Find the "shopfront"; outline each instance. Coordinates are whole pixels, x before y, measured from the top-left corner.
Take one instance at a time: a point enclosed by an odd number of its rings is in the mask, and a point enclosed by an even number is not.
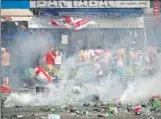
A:
[[[86,45],[90,47],[97,44],[103,47],[107,47],[108,45],[115,44],[120,44],[125,45],[125,41],[128,45],[131,44],[135,39],[135,42],[146,39],[144,28],[144,21],[143,12],[144,8],[150,7],[150,1],[89,1],[91,0],[85,1],[72,1],[68,0],[70,1],[63,1],[59,2],[53,1],[49,2],[45,1],[32,1],[30,5],[31,9],[36,13],[37,13],[38,17],[34,18],[29,23],[29,28],[34,29],[51,29],[56,33],[57,37],[60,42],[60,44],[62,39],[61,35],[68,35],[68,43],[73,50],[74,45],[75,47],[76,45],[75,51],[81,49],[77,46],[83,47],[81,46]],[[87,17],[95,21],[97,23],[93,25],[88,25],[88,26],[78,31],[74,31],[70,29],[55,27],[54,27],[49,23],[49,19],[54,18],[61,18],[66,16],[75,17],[80,17],[82,18]]]
[[[21,67],[20,64],[21,59],[19,51],[19,47],[17,45],[15,39],[16,41],[16,34],[21,31],[23,32],[21,33],[25,35],[25,37],[26,37],[28,26],[28,21],[32,19],[33,15],[31,11],[30,10],[30,4],[29,0],[1,0],[1,40],[0,45],[5,48],[6,48],[9,53],[10,53],[11,59],[11,65],[13,74],[11,74],[13,78],[17,79],[17,80],[19,79],[17,74],[19,70],[16,70],[16,74],[13,70],[18,69]],[[11,80],[11,83],[15,84],[16,82],[15,80]],[[23,40],[24,36],[22,39]],[[20,30],[21,29],[23,30]]]
[[[13,39],[12,35],[13,36],[17,31],[17,28],[21,25],[25,26],[25,28],[28,28],[28,21],[32,19],[33,15],[29,8],[30,8],[30,4],[29,0],[22,1],[18,0],[17,1],[7,0],[2,0],[1,3],[1,23],[2,39],[3,41]]]

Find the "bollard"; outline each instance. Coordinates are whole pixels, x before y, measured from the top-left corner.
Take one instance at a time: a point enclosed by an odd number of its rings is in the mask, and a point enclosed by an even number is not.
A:
[[[44,93],[45,92],[45,88],[43,87],[37,86],[36,89],[36,93]]]

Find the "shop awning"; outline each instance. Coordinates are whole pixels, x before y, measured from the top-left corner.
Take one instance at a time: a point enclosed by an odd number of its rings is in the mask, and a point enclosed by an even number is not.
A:
[[[27,21],[31,20],[33,16],[32,12],[28,9],[1,9],[1,22],[8,21]]]

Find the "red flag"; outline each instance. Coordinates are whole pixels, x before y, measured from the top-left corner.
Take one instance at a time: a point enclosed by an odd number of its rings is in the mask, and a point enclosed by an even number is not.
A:
[[[51,23],[53,26],[63,27],[72,29],[76,30],[80,30],[80,29],[84,28],[90,24],[94,24],[95,23],[87,18],[83,18],[69,17],[65,17],[60,19],[54,20],[52,20]]]
[[[12,91],[12,89],[11,88],[4,85],[2,85],[0,91],[1,89],[1,93],[11,93]]]
[[[72,29],[72,24],[71,26],[69,22],[71,21],[67,18],[68,19],[64,18],[60,18],[62,19],[57,19],[50,21],[53,26],[61,27],[66,28]]]
[[[159,0],[155,0],[153,7],[153,11],[154,19],[154,23],[157,24],[159,23],[159,19],[160,7],[160,1]]]
[[[71,17],[65,17],[65,18],[66,21],[69,25],[72,21]]]
[[[79,30],[86,27],[87,26],[91,24],[95,24],[95,22],[91,21],[88,19],[82,19],[80,20],[74,24],[74,28],[75,30]]]

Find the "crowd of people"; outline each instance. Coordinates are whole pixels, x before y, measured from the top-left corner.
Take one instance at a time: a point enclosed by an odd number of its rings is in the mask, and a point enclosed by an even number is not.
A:
[[[52,47],[51,50],[45,54],[43,59],[40,59],[41,61],[38,60],[36,63],[36,67],[27,69],[27,70],[22,71],[25,73],[23,73],[24,77],[26,75],[28,76],[24,78],[34,79],[34,78],[41,82],[45,83],[52,82],[53,82],[55,75],[53,72],[53,68],[56,67],[58,70],[62,62],[62,52],[56,51]],[[0,71],[1,85],[1,92],[9,92],[11,91],[10,84],[10,79],[14,78],[10,75],[13,74],[13,68],[11,68],[11,61],[10,54],[7,50],[7,49],[2,47],[1,50],[1,59],[0,57],[1,65]],[[42,64],[45,63],[45,66],[40,64]],[[21,70],[20,74],[22,72]]]
[[[95,69],[95,70],[97,73],[98,77],[102,77],[111,73],[111,75],[114,75],[121,80],[131,78],[129,77],[133,77],[134,78],[138,71],[140,72],[147,71],[148,74],[153,73],[154,70],[157,69],[157,62],[158,48],[154,46],[149,46],[144,49],[126,48],[121,48],[109,49],[111,48],[106,49],[96,48],[95,50],[91,49],[86,49],[85,47],[81,50],[80,55],[80,61],[85,63],[89,63],[92,61],[94,65]]]
[[[134,79],[137,75],[141,75],[145,73],[148,75],[152,75],[158,68],[157,64],[158,60],[157,58],[158,52],[158,48],[154,46],[149,46],[144,49],[126,48],[117,48],[113,49],[109,48],[105,48],[105,49],[98,47],[94,49],[90,48],[83,47],[80,51],[79,56],[78,54],[79,60],[76,60],[78,65],[74,68],[71,71],[71,73],[69,79],[74,79],[78,72],[80,67],[91,65],[94,69],[96,77],[98,83],[102,83],[104,77],[109,75],[118,79],[120,79],[120,81],[124,81],[130,79]],[[45,83],[49,82],[54,81],[58,78],[58,72],[61,71],[63,72],[63,66],[61,66],[62,62],[67,59],[63,59],[63,53],[59,51],[55,51],[52,47],[51,50],[45,54],[44,58],[40,61],[35,69],[35,75],[38,80]],[[45,66],[44,68],[42,64],[44,62],[45,62]]]
[[[37,67],[35,69],[35,74],[36,78],[42,82],[46,83],[49,82],[53,82],[56,76],[56,71],[55,73],[54,69],[60,69],[60,65],[62,64],[62,52],[58,51],[55,51],[54,48],[51,48],[51,50],[45,54],[45,55],[42,60],[39,60],[41,61],[37,63]],[[45,63],[45,67],[44,67],[40,64]]]
[[[96,76],[97,80],[98,78],[98,83],[100,83],[103,81],[103,77],[107,76],[111,76],[115,77],[121,81],[124,81],[124,79],[134,79],[136,75],[145,71],[147,71],[147,74],[151,74],[154,72],[153,71],[157,70],[157,62],[158,48],[155,46],[149,46],[144,49],[126,48],[114,48],[116,49],[108,48],[100,48],[98,47],[94,49],[90,48],[83,47],[80,52],[78,56],[79,58],[78,64],[84,64],[79,66],[87,65],[89,64],[93,66]],[[41,60],[37,60],[37,66],[33,68],[29,71],[30,77],[34,78],[38,81],[46,84],[47,83],[54,82],[58,78],[57,73],[58,72],[64,68],[60,65],[63,63],[63,53],[57,50],[55,50],[52,46],[51,50],[46,53],[43,58],[38,57]],[[2,87],[9,87],[10,69],[10,55],[5,48],[1,48],[1,77],[3,80],[1,88]],[[68,78],[74,78],[77,73],[79,68],[77,67],[71,71],[71,77]],[[41,65],[44,64],[46,65]]]

